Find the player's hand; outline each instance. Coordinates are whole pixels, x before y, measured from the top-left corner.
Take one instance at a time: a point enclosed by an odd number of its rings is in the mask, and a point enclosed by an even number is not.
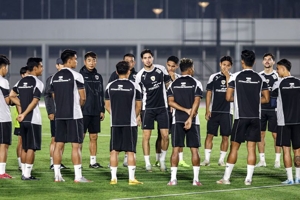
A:
[[[185,112],[189,115],[191,115],[191,110],[193,109],[189,108],[191,109],[186,109]]]
[[[103,121],[105,119],[105,115],[102,111],[100,114],[100,121]]]
[[[137,121],[137,125],[140,126],[141,126],[141,119],[140,115],[138,115],[136,121]]]
[[[185,130],[189,130],[191,127],[192,123],[192,119],[193,118],[189,117],[184,124],[184,128]]]
[[[221,72],[227,77],[230,76],[229,72],[227,68],[223,68],[222,70],[221,68]]]
[[[19,122],[22,122],[24,120],[25,116],[24,114],[19,114],[17,118],[18,123]]]
[[[54,121],[54,114],[49,114],[48,117],[48,119],[52,121],[53,119]]]
[[[209,120],[211,116],[211,112],[210,111],[206,111],[205,115],[205,119],[208,120]]]

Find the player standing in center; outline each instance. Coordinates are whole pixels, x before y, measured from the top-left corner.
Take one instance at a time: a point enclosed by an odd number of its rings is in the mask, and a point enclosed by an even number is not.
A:
[[[149,142],[150,140],[151,132],[154,128],[154,120],[156,120],[160,128],[160,132],[162,137],[161,145],[162,151],[160,158],[160,165],[161,171],[166,171],[165,160],[169,143],[169,120],[167,108],[168,107],[167,100],[166,91],[166,87],[171,83],[171,79],[168,73],[164,67],[159,65],[153,65],[153,59],[154,61],[152,50],[146,49],[141,52],[141,56],[144,68],[139,71],[136,77],[136,83],[140,84],[142,91],[143,95],[142,110],[142,119],[143,139],[142,143],[145,162],[147,171],[151,171],[150,154],[150,147]]]

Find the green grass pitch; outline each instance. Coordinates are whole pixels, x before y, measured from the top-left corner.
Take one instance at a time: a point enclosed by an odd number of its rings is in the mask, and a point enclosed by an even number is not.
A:
[[[62,162],[71,169],[61,171],[66,182],[55,183],[53,178],[54,172],[49,169],[49,151],[50,135],[49,122],[46,113],[45,108],[41,108],[43,120],[42,147],[41,151],[36,152],[36,157],[32,174],[42,180],[38,181],[21,181],[21,174],[18,170],[16,154],[17,137],[13,135],[13,140],[8,152],[8,157],[6,171],[15,178],[0,180],[0,199],[99,199],[124,199],[145,198],[168,199],[290,199],[300,199],[298,189],[300,185],[284,186],[279,184],[286,179],[285,169],[281,160],[281,168],[277,169],[273,168],[275,154],[273,148],[273,139],[269,131],[266,136],[266,157],[267,167],[255,169],[254,173],[252,186],[245,186],[244,181],[246,174],[246,154],[245,143],[241,146],[238,157],[238,161],[233,170],[231,181],[231,185],[217,185],[216,181],[223,177],[224,168],[217,165],[219,154],[220,137],[214,137],[214,146],[211,157],[211,165],[208,167],[201,167],[200,172],[200,180],[204,186],[198,187],[192,186],[193,173],[192,168],[178,168],[178,185],[170,187],[166,185],[170,178],[170,172],[160,172],[158,168],[154,168],[152,173],[147,173],[144,168],[144,162],[141,143],[142,133],[140,129],[137,147],[137,163],[136,178],[144,183],[143,185],[129,186],[127,168],[122,166],[123,157],[124,153],[120,153],[118,173],[118,185],[109,185],[110,177],[110,171],[107,167],[109,160],[109,115],[107,114],[104,122],[101,123],[102,131],[99,135],[98,144],[97,162],[100,162],[106,168],[98,169],[92,169],[88,168],[89,162],[88,136],[84,141],[82,154],[83,170],[83,175],[94,182],[90,183],[80,184],[73,183],[74,175],[73,166],[71,160],[71,149],[70,144],[66,144]],[[201,142],[203,145],[206,134],[206,122],[203,115],[205,111],[202,107],[199,111],[201,126]],[[155,151],[154,146],[157,133],[156,130],[152,133],[151,144],[151,162],[154,163],[155,159]],[[184,160],[189,164],[191,157],[189,149],[184,148]],[[171,146],[167,155],[167,166],[170,167],[169,160],[171,153]],[[204,147],[200,147],[201,161],[204,157]]]

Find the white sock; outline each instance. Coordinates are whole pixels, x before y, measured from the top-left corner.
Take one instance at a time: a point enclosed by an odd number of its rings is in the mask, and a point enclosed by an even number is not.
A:
[[[295,178],[300,179],[300,168],[299,167],[297,168],[296,166],[295,171]]]
[[[281,153],[276,153],[275,156],[275,163],[276,161],[280,162]]]
[[[183,152],[179,152],[179,162],[183,160]]]
[[[176,180],[177,180],[177,167],[171,167],[171,181]]]
[[[18,166],[21,167],[21,158],[19,157],[17,158],[18,162]]]
[[[210,159],[211,149],[205,149],[205,159],[206,161],[210,161]]]
[[[23,176],[25,172],[25,168],[26,164],[25,163],[21,163],[22,174]]]
[[[53,167],[54,165],[54,176],[56,177],[60,177],[61,176],[60,167],[62,165],[58,164],[54,164]]]
[[[110,167],[111,171],[111,180],[116,179],[117,181],[117,175],[116,177],[117,173],[117,167]]]
[[[156,153],[156,161],[159,161],[160,159],[160,157],[161,153]]]
[[[90,156],[90,164],[93,165],[96,163],[96,156]]]
[[[124,158],[123,163],[127,163],[127,162],[128,158],[127,160],[128,157],[126,153],[124,156]]]
[[[24,176],[27,178],[31,177],[31,172],[33,165],[34,164],[25,164],[25,169]]]
[[[1,175],[5,173],[6,163],[0,163],[0,173]]]
[[[293,180],[292,167],[288,168],[286,168],[287,178],[289,180]]]
[[[260,159],[260,161],[263,161],[264,163],[265,159],[265,153],[259,153]]]
[[[194,178],[193,180],[198,182],[199,180],[199,176],[200,166],[193,166]]]
[[[50,166],[53,165],[53,157],[50,157]]]
[[[150,162],[150,156],[148,155],[146,156],[144,156],[144,158],[146,166],[151,165]]]
[[[160,159],[161,162],[165,161],[166,156],[167,152],[167,150],[165,151],[166,150],[161,150],[161,154]]]
[[[134,180],[135,178],[135,174],[136,166],[128,166],[129,178],[129,180]]]
[[[249,180],[252,181],[253,171],[254,173],[254,167],[256,166],[252,165],[247,165],[247,175],[245,180]]]
[[[223,179],[225,180],[229,180],[234,166],[235,164],[226,163],[225,173],[224,174]]]
[[[75,179],[76,180],[80,180],[82,177],[82,165],[80,164],[76,165],[74,165]]]
[[[220,151],[220,155],[219,162],[224,162],[225,157],[227,152],[225,151]]]

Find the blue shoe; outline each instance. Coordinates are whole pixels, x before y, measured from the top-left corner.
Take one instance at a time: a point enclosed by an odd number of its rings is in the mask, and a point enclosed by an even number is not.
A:
[[[300,184],[300,179],[296,178],[295,177],[295,182],[293,183],[297,184]]]
[[[281,183],[283,184],[290,185],[294,184],[294,181],[292,180],[287,180]]]

